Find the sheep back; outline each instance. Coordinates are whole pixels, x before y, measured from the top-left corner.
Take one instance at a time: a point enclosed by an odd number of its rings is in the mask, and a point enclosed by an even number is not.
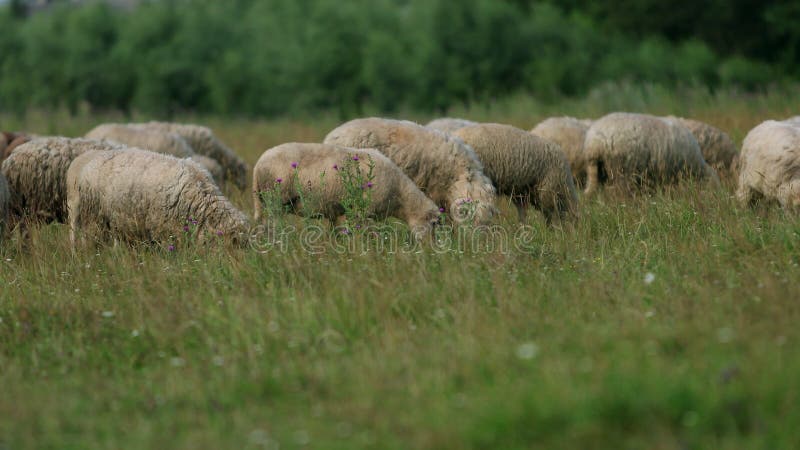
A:
[[[207,127],[193,124],[184,124],[153,121],[141,124],[134,124],[134,126],[175,133],[185,139],[195,153],[214,159],[222,166],[226,174],[240,189],[245,189],[247,182],[247,164],[230,148],[217,138],[211,129]]]
[[[2,171],[8,182],[11,195],[9,206],[10,213],[18,217],[51,222],[51,221],[62,222],[66,221],[66,175],[70,164],[78,155],[91,150],[119,150],[125,148],[116,144],[95,140],[55,137],[34,139],[16,148],[2,164]]]
[[[181,137],[175,133],[152,130],[148,129],[131,127],[123,124],[101,124],[88,132],[85,137],[89,139],[104,140],[110,140],[128,146],[165,154],[181,158],[192,157],[195,153],[188,143]]]
[[[440,118],[432,121],[427,124],[426,127],[430,128],[447,133],[451,133],[459,129],[469,126],[477,124],[477,122],[467,120],[458,118]]]
[[[216,234],[243,244],[249,221],[221,192],[207,171],[189,159],[182,159],[139,149],[129,149],[123,152],[101,151],[88,152],[76,158],[67,175],[68,204],[71,230],[75,232],[90,227],[97,227],[115,237],[130,242],[147,242],[162,241],[181,234],[186,222],[194,219],[198,240],[203,241]]]
[[[737,199],[744,204],[751,204],[762,198],[779,202],[782,206],[795,209],[800,207],[800,127],[785,122],[765,121],[751,130],[744,139],[740,159],[739,185],[737,191]]]
[[[478,206],[472,219],[479,224],[488,223],[495,211],[495,190],[489,178],[484,175],[480,161],[474,151],[459,139],[445,133],[424,127],[413,122],[376,118],[354,119],[331,131],[325,138],[325,143],[344,147],[376,149],[393,161],[429,197],[438,204],[450,209],[467,199],[474,200]],[[458,215],[454,215],[457,221],[461,219]]]
[[[591,120],[583,120],[572,117],[551,117],[539,123],[531,131],[532,134],[558,144],[566,156],[577,185],[584,186],[586,177],[586,162],[584,156],[584,145],[586,134],[592,122]]]
[[[707,180],[716,185],[719,181],[715,172],[704,160],[697,141],[688,129],[674,120],[644,114],[624,113],[612,113],[594,122],[587,132],[584,148],[587,167],[587,194],[594,192],[601,183],[609,185],[617,184],[628,189],[657,186],[674,183],[685,177]]]
[[[453,134],[475,150],[484,167],[484,171],[494,183],[498,193],[511,196],[517,206],[531,204],[544,213],[548,221],[556,217],[563,217],[570,212],[575,213],[577,209],[577,195],[568,161],[558,145],[522,130],[508,125],[485,123],[459,129]]]

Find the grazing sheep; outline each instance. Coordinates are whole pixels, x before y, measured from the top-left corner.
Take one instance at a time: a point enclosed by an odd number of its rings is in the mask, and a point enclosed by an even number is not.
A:
[[[376,149],[388,157],[408,175],[426,195],[439,205],[451,210],[454,220],[463,222],[469,219],[478,224],[487,224],[495,212],[495,190],[489,178],[484,175],[481,164],[474,151],[460,140],[442,132],[424,127],[413,122],[376,118],[354,119],[329,132],[324,143],[347,147]],[[460,205],[464,202],[470,202],[471,209],[465,214]]]
[[[97,151],[87,152],[75,159],[67,174],[67,201],[72,242],[74,243],[76,233],[87,228],[96,228],[115,238],[128,242],[152,242],[163,241],[180,234],[190,219],[195,222],[197,240],[202,242],[215,234],[243,245],[249,225],[246,216],[223,195],[206,170],[192,161],[139,149],[128,149],[124,151]]]
[[[2,173],[0,173],[0,241],[2,241],[5,229],[9,214],[8,213],[8,208],[10,197],[7,181],[6,180]]]
[[[585,194],[593,194],[601,185],[615,185],[625,191],[631,191],[635,188],[652,187],[674,183],[685,177],[690,177],[705,180],[715,185],[719,185],[719,179],[716,173],[704,160],[697,141],[688,129],[674,120],[644,114],[622,113],[612,113],[594,122],[587,132],[584,148],[587,165],[587,180]]]
[[[555,143],[559,145],[569,161],[570,167],[577,186],[584,187],[586,180],[586,161],[584,155],[584,143],[587,132],[593,121],[589,120],[582,120],[571,117],[551,117],[539,123],[536,127],[531,130],[531,133],[535,135]]]
[[[800,116],[795,116],[784,120],[784,122],[791,124],[795,126],[800,126]]]
[[[237,154],[218,139],[210,128],[191,124],[183,124],[154,121],[140,124],[131,124],[136,127],[179,134],[191,146],[195,153],[214,159],[221,165],[225,172],[226,177],[232,180],[240,189],[245,189],[247,182],[247,164]]]
[[[566,157],[557,144],[551,142],[509,125],[487,123],[462,128],[454,132],[454,136],[459,138],[475,150],[484,167],[484,172],[493,181],[498,194],[510,196],[518,210],[521,220],[524,220],[527,208],[532,205],[543,213],[549,224],[555,218],[565,218],[567,214],[576,215],[578,199],[568,161]]]
[[[15,148],[29,141],[33,138],[32,136],[24,133],[1,132],[0,135],[0,163],[10,155]]]
[[[697,120],[669,116],[668,119],[673,119],[690,130],[698,142],[703,156],[705,160],[718,174],[721,177],[729,178],[734,176],[737,171],[739,152],[733,141],[727,133],[713,126]]]
[[[800,126],[796,126],[789,122],[765,121],[750,131],[744,139],[740,159],[739,183],[736,195],[738,200],[745,205],[751,205],[762,199],[769,201],[776,201],[784,208],[796,210],[800,209]]]
[[[175,133],[119,124],[100,124],[84,136],[89,139],[113,141],[128,146],[148,150],[181,158],[190,158],[208,170],[216,181],[224,181],[224,173],[219,163],[211,158],[196,153],[183,137]]]
[[[66,222],[66,174],[70,164],[79,155],[90,150],[120,150],[126,148],[113,143],[93,140],[54,137],[34,139],[18,147],[14,151],[2,164],[2,172],[7,179],[11,193],[10,211],[15,217],[39,220],[46,222]]]
[[[451,133],[459,129],[469,126],[477,124],[477,122],[456,118],[440,118],[432,121],[427,124],[426,127],[441,131],[447,133]]]
[[[430,234],[439,217],[439,209],[389,158],[375,150],[346,148],[324,144],[287,143],[268,150],[260,157],[253,170],[254,206],[256,220],[260,220],[263,206],[262,193],[276,188],[280,190],[282,204],[292,206],[293,212],[298,213],[310,208],[309,212],[318,213],[334,222],[345,213],[342,201],[346,194],[344,183],[339,171],[348,167],[349,160],[358,165],[363,174],[367,174],[369,163],[373,164],[373,180],[370,185],[361,188],[371,189],[371,200],[367,214],[377,218],[395,217],[407,222],[418,238]],[[299,185],[304,195],[313,200],[313,205],[300,205]],[[328,174],[321,178],[322,173]]]

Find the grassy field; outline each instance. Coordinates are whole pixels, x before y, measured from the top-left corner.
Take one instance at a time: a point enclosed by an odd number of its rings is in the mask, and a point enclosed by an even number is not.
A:
[[[401,235],[397,247],[337,251],[327,237],[309,253],[308,238],[294,233],[279,246],[260,245],[247,249],[181,247],[173,253],[161,248],[97,247],[71,253],[65,225],[32,228],[29,243],[14,237],[0,246],[0,449],[303,448],[521,449],[525,448],[784,449],[800,448],[800,353],[800,219],[775,209],[747,210],[735,204],[730,184],[715,192],[682,187],[649,196],[581,200],[582,218],[573,228],[547,229],[537,214],[522,228],[506,204],[494,240],[506,236],[507,246],[468,245],[455,240],[435,249],[410,247]],[[755,96],[619,86],[598,91],[588,98],[546,106],[524,97],[450,114],[509,123],[529,129],[545,116],[566,114],[593,117],[616,109],[692,116],[727,129],[737,142],[759,121],[796,114],[798,92],[776,92]],[[319,141],[339,120],[322,115],[274,120],[180,117],[207,123],[252,164],[267,147],[289,141]],[[120,117],[53,113],[0,118],[3,128],[23,128],[44,134],[80,135],[98,122]],[[251,213],[248,193],[228,191],[233,201]],[[402,114],[423,121],[431,117]]]

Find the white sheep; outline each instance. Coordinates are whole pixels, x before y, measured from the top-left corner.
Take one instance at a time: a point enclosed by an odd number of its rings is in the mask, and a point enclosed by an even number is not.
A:
[[[529,205],[541,210],[549,224],[554,219],[577,215],[578,198],[567,158],[558,145],[512,126],[492,123],[486,123],[465,127],[452,133],[474,149],[483,165],[484,173],[493,181],[498,194],[509,196],[518,210],[521,220],[524,220]]]
[[[115,143],[84,139],[75,139],[60,137],[34,139],[16,148],[2,164],[2,172],[7,180],[12,194],[9,206],[11,214],[19,218],[39,220],[46,222],[66,222],[66,174],[70,164],[79,155],[90,150],[121,150],[126,148]]]
[[[109,236],[128,242],[162,242],[181,234],[187,225],[200,243],[216,236],[244,245],[249,227],[248,218],[223,195],[206,170],[192,161],[138,149],[129,149],[125,151],[97,151],[87,152],[75,159],[67,174],[67,203],[72,241],[74,245],[76,233],[95,228]]]
[[[366,175],[371,164],[373,179],[360,189],[369,190],[371,201],[366,212],[369,216],[377,218],[396,217],[406,222],[418,238],[429,235],[439,218],[439,209],[390,159],[376,150],[347,148],[326,144],[286,143],[263,152],[253,169],[254,207],[256,221],[260,220],[264,204],[262,195],[269,190],[279,189],[281,205],[290,205],[294,213],[317,213],[335,223],[345,212],[342,202],[347,193],[343,178],[347,175],[353,175],[357,166]],[[301,193],[307,204],[301,204]]]
[[[495,190],[489,178],[483,173],[481,164],[474,151],[460,140],[442,132],[424,127],[413,122],[375,118],[365,118],[350,121],[331,131],[326,137],[324,143],[347,147],[376,149],[393,161],[434,202],[450,210],[453,218],[459,222],[470,220],[477,224],[487,224],[495,212]],[[469,202],[469,210],[462,210],[461,204]]]
[[[653,187],[675,183],[684,178],[694,178],[718,185],[719,179],[716,173],[704,160],[697,141],[688,129],[674,120],[644,114],[624,113],[611,113],[594,122],[587,132],[584,148],[587,167],[587,180],[585,194],[592,194],[602,185],[615,185],[625,191],[631,191],[636,188]]]
[[[769,201],[776,201],[786,209],[800,210],[800,124],[795,125],[791,122],[781,122],[769,120],[762,123],[751,130],[744,139],[740,159],[739,183],[736,195],[738,200],[745,205],[751,205],[762,199]]]
[[[227,178],[231,179],[241,190],[247,186],[247,164],[231,149],[218,139],[210,128],[198,125],[151,121],[146,123],[130,124],[136,127],[175,133],[183,137],[196,153],[214,159],[222,166]]]
[[[7,182],[5,177],[0,172],[0,241],[2,241],[6,225],[8,221],[9,213],[9,205],[10,195]]]
[[[584,153],[584,145],[586,134],[592,123],[592,120],[579,119],[564,116],[566,117],[551,117],[541,122],[532,129],[530,133],[545,139],[558,144],[567,157],[576,185],[581,187],[585,185],[586,179],[586,161]]]
[[[469,120],[457,118],[440,118],[432,121],[425,125],[426,127],[441,131],[447,133],[451,133],[459,129],[469,126],[477,124],[478,123]]]
[[[221,166],[216,160],[196,153],[183,137],[175,133],[123,124],[108,123],[99,125],[88,132],[85,137],[89,139],[114,141],[129,147],[133,147],[182,158],[190,158],[208,170],[217,181],[223,182],[225,174]]]
[[[720,177],[729,178],[734,177],[738,169],[738,164],[739,152],[735,144],[728,134],[718,128],[706,123],[696,120],[669,116],[670,119],[674,119],[684,126],[689,129],[698,142],[703,156],[705,160],[717,173]]]

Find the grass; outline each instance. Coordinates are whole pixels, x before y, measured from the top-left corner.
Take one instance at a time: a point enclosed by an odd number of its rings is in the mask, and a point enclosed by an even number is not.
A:
[[[582,218],[573,229],[548,229],[538,215],[531,217],[522,237],[509,205],[497,225],[512,246],[486,249],[450,243],[437,250],[411,248],[401,235],[397,248],[337,252],[324,237],[317,252],[309,254],[299,233],[285,238],[285,249],[181,248],[173,253],[161,248],[98,247],[70,253],[65,225],[35,227],[27,244],[12,237],[0,250],[0,448],[342,448],[520,449],[525,448],[644,448],[797,449],[800,395],[800,326],[800,219],[771,208],[748,210],[735,204],[730,185],[711,193],[686,186],[632,198],[605,196],[582,202]],[[635,94],[606,101],[600,94],[560,105],[540,105],[522,97],[487,108],[456,110],[451,114],[512,123],[529,129],[544,116],[563,113],[592,116],[619,109],[691,115],[727,128],[737,141],[762,119],[792,115],[789,95],[769,93],[754,97],[728,93]],[[252,164],[267,147],[286,141],[319,141],[338,121],[332,117],[271,120],[189,118],[208,123]],[[56,113],[3,118],[4,127],[75,135],[108,118],[88,115],[71,118]],[[230,198],[250,213],[249,194],[232,190]]]

